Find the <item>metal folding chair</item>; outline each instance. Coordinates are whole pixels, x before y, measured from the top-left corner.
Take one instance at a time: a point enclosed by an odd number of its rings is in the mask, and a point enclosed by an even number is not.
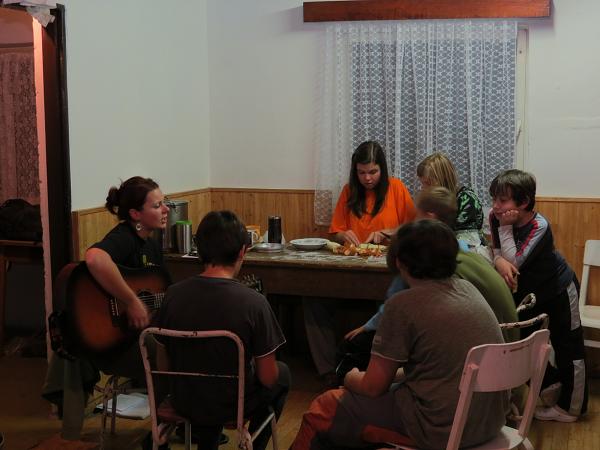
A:
[[[149,402],[152,422],[153,449],[157,450],[159,445],[166,443],[169,435],[178,423],[185,423],[186,449],[190,449],[191,439],[191,428],[189,420],[177,414],[168,401],[164,401],[157,407],[156,402],[153,375],[177,377],[201,377],[228,378],[237,380],[237,404],[236,425],[238,448],[245,450],[252,450],[252,443],[260,433],[267,425],[271,426],[273,449],[278,450],[276,419],[273,410],[254,433],[250,435],[246,426],[244,417],[245,357],[243,343],[237,335],[225,330],[203,331],[181,331],[152,327],[144,330],[139,337],[139,343],[145,368]],[[155,364],[150,359],[146,341],[152,336],[163,336],[180,339],[197,339],[222,338],[230,339],[236,346],[238,367],[237,374],[228,375],[199,372],[181,371],[174,367],[170,367],[164,347],[158,342],[156,360],[163,358],[163,363]]]

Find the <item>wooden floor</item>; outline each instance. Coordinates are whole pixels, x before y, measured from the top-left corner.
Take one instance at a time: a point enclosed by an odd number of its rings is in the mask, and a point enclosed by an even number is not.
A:
[[[46,369],[45,358],[26,358],[14,356],[0,358],[0,430],[5,436],[7,450],[44,449],[50,450],[77,449],[81,447],[52,444],[60,429],[60,421],[51,417],[49,404],[39,396]],[[536,450],[583,450],[600,449],[600,379],[592,379],[591,384],[591,398],[588,414],[579,422],[572,424],[564,424],[552,422],[534,422],[530,436]],[[309,361],[304,356],[289,361],[292,370],[294,387],[290,394],[282,417],[278,425],[281,449],[288,448],[296,433],[303,413],[320,388]],[[141,441],[150,428],[149,421],[141,421],[118,419],[116,436],[108,436],[105,449],[139,449]],[[83,438],[91,444],[98,443],[99,417],[96,415],[86,419]],[[234,450],[236,447],[231,438],[230,443],[220,448],[224,450]],[[181,443],[173,442],[171,448],[175,450],[184,448]]]

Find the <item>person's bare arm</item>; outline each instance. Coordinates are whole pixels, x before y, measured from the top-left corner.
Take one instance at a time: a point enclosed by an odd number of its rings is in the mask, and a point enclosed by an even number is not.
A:
[[[366,372],[360,372],[356,367],[347,373],[344,380],[344,386],[349,390],[358,394],[370,397],[378,397],[387,391],[395,377],[399,364],[397,361],[390,360],[374,354],[372,354]]]
[[[269,388],[273,387],[276,383],[279,376],[279,369],[276,360],[275,351],[266,355],[259,357],[255,357],[256,373],[258,378],[261,384]]]
[[[338,232],[334,234],[332,240],[341,244],[349,243],[359,247],[360,243],[361,243],[356,234],[351,230],[344,231]]]
[[[494,259],[494,265],[496,269],[511,290],[516,289],[516,278],[519,274],[517,267],[502,256],[496,256]]]
[[[103,250],[98,248],[91,248],[86,251],[85,259],[88,269],[96,281],[108,292],[124,304],[129,326],[140,329],[149,325],[149,314],[148,310],[133,291],[127,284],[120,273],[117,266],[112,260],[109,254]]]

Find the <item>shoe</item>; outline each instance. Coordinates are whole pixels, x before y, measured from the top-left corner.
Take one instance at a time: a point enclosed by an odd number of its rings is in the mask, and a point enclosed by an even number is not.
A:
[[[566,412],[561,408],[556,405],[551,407],[540,407],[536,408],[534,415],[535,418],[542,421],[555,421],[569,423],[574,422],[578,420],[578,416],[571,415]]]
[[[557,382],[547,387],[540,392],[540,399],[542,403],[545,407],[550,407],[555,405],[558,401],[561,391],[562,387],[561,383]]]

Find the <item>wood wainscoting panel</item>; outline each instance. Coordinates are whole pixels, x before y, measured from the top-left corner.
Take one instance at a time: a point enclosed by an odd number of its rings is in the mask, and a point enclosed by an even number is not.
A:
[[[548,219],[552,228],[556,247],[563,255],[576,273],[579,280],[581,280],[585,242],[590,239],[600,239],[600,199],[557,198],[541,197],[536,200],[536,209]],[[590,272],[590,284],[587,297],[593,300],[589,303],[600,305],[600,269],[595,269]]]
[[[282,190],[260,189],[222,188],[212,188],[211,193],[212,210],[230,209],[247,225],[259,225],[262,233],[266,231],[268,224],[268,216],[277,215],[282,218],[282,229],[286,240],[307,237],[322,236],[324,229],[314,224],[314,190]]]
[[[73,257],[79,260],[83,259],[86,249],[104,237],[104,235],[118,223],[118,218],[102,207],[88,209],[75,211],[72,212],[72,226],[74,239],[73,246]]]
[[[327,227],[321,227],[314,224],[314,190],[275,189],[211,188],[170,194],[167,198],[189,201],[188,214],[193,223],[194,231],[202,217],[211,210],[229,209],[236,213],[245,224],[259,225],[263,234],[267,228],[269,214],[282,216],[282,229],[287,240],[305,237],[320,236],[327,237]],[[586,239],[600,239],[600,199],[559,198],[553,197],[538,197],[536,207],[549,221],[552,227],[556,246],[565,257],[580,278],[581,277],[583,253]],[[99,240],[117,223],[116,218],[103,208],[93,208],[73,212],[74,252],[75,257],[81,258],[88,247]],[[600,305],[600,279],[594,271],[590,295]]]

